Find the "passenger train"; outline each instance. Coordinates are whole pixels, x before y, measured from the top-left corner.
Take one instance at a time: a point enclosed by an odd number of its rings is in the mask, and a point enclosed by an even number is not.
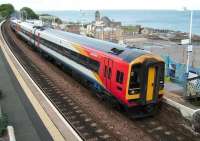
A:
[[[99,95],[105,95],[111,99],[116,101],[125,107],[131,108],[141,106],[156,105],[162,101],[164,85],[164,62],[160,57],[145,50],[130,47],[96,39],[83,36],[50,28],[35,25],[34,23],[17,20],[11,20],[10,23],[12,29],[20,36],[33,45],[31,46],[37,49],[49,56],[53,58],[67,68],[77,75]]]

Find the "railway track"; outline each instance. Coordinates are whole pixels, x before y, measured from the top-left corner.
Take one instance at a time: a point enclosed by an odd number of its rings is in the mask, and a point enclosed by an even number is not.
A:
[[[7,40],[7,42],[13,52],[23,66],[33,79],[54,104],[57,108],[63,115],[72,125],[82,137],[86,140],[125,140],[126,138],[123,137],[118,139],[117,134],[105,129],[105,125],[101,126],[102,125],[97,123],[99,123],[98,119],[94,119],[89,116],[92,114],[89,114],[80,108],[85,106],[80,106],[80,104],[76,105],[78,99],[74,99],[70,97],[61,89],[57,86],[55,81],[51,80],[41,68],[37,66],[37,63],[35,63],[25,54],[17,47],[17,43],[12,40],[10,35],[13,33],[9,33],[4,32],[4,36]],[[125,132],[122,136],[127,136],[127,141],[128,140],[150,140],[173,141],[187,141],[191,140],[198,141],[200,136],[195,136],[189,131],[185,129],[185,124],[179,113],[178,113],[173,109],[169,107],[164,106],[160,114],[152,118],[146,118],[142,120],[134,120],[130,117],[125,115],[122,111],[122,114],[118,112],[114,111],[114,116],[120,116],[116,118],[121,118],[120,121],[125,120],[126,124],[125,126],[134,126],[132,128],[125,128],[131,130],[132,130],[132,135],[130,135],[131,131]],[[137,135],[137,132],[141,132],[141,130],[153,138],[144,138]],[[7,23],[3,29],[4,31],[9,28]],[[102,116],[102,120],[106,119]],[[108,120],[116,120],[111,118]],[[117,126],[120,123],[116,123]],[[121,128],[119,127],[113,127],[116,128]],[[75,115],[72,114],[75,113]]]
[[[2,26],[2,30],[4,38],[6,41],[11,50],[14,54],[15,56],[34,81],[51,101],[53,104],[60,112],[63,116],[71,125],[78,133],[83,140],[89,140],[93,141],[98,140],[117,140],[116,138],[111,135],[108,131],[99,125],[86,113],[82,110],[80,106],[76,104],[76,102],[65,94],[65,92],[58,88],[56,86],[55,82],[48,78],[46,74],[31,61],[19,48],[17,44],[16,44],[5,30],[5,22]]]

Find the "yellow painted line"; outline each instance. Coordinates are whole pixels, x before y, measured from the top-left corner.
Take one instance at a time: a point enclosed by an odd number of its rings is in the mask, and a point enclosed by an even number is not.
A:
[[[34,96],[32,92],[27,85],[23,79],[21,75],[18,71],[8,55],[3,47],[2,48],[2,49],[7,60],[12,70],[19,82],[24,91],[34,108],[42,121],[52,137],[54,141],[65,141],[64,137],[62,135],[51,120],[40,104]]]

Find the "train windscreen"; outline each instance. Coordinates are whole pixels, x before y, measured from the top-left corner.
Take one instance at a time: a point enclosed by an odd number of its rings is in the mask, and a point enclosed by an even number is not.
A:
[[[133,66],[132,65],[130,76],[129,88],[129,92],[130,96],[132,94],[136,94],[140,93],[141,87],[141,64],[137,64]]]

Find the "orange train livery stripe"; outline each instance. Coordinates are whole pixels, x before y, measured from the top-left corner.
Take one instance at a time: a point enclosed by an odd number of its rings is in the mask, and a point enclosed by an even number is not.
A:
[[[93,72],[94,75],[96,79],[99,83],[100,85],[104,87],[103,83],[99,76],[96,72]]]
[[[88,52],[87,54],[87,50],[86,52],[83,47],[80,46],[82,45],[75,43],[71,45],[78,50],[80,54],[84,55],[85,56],[89,57]]]

